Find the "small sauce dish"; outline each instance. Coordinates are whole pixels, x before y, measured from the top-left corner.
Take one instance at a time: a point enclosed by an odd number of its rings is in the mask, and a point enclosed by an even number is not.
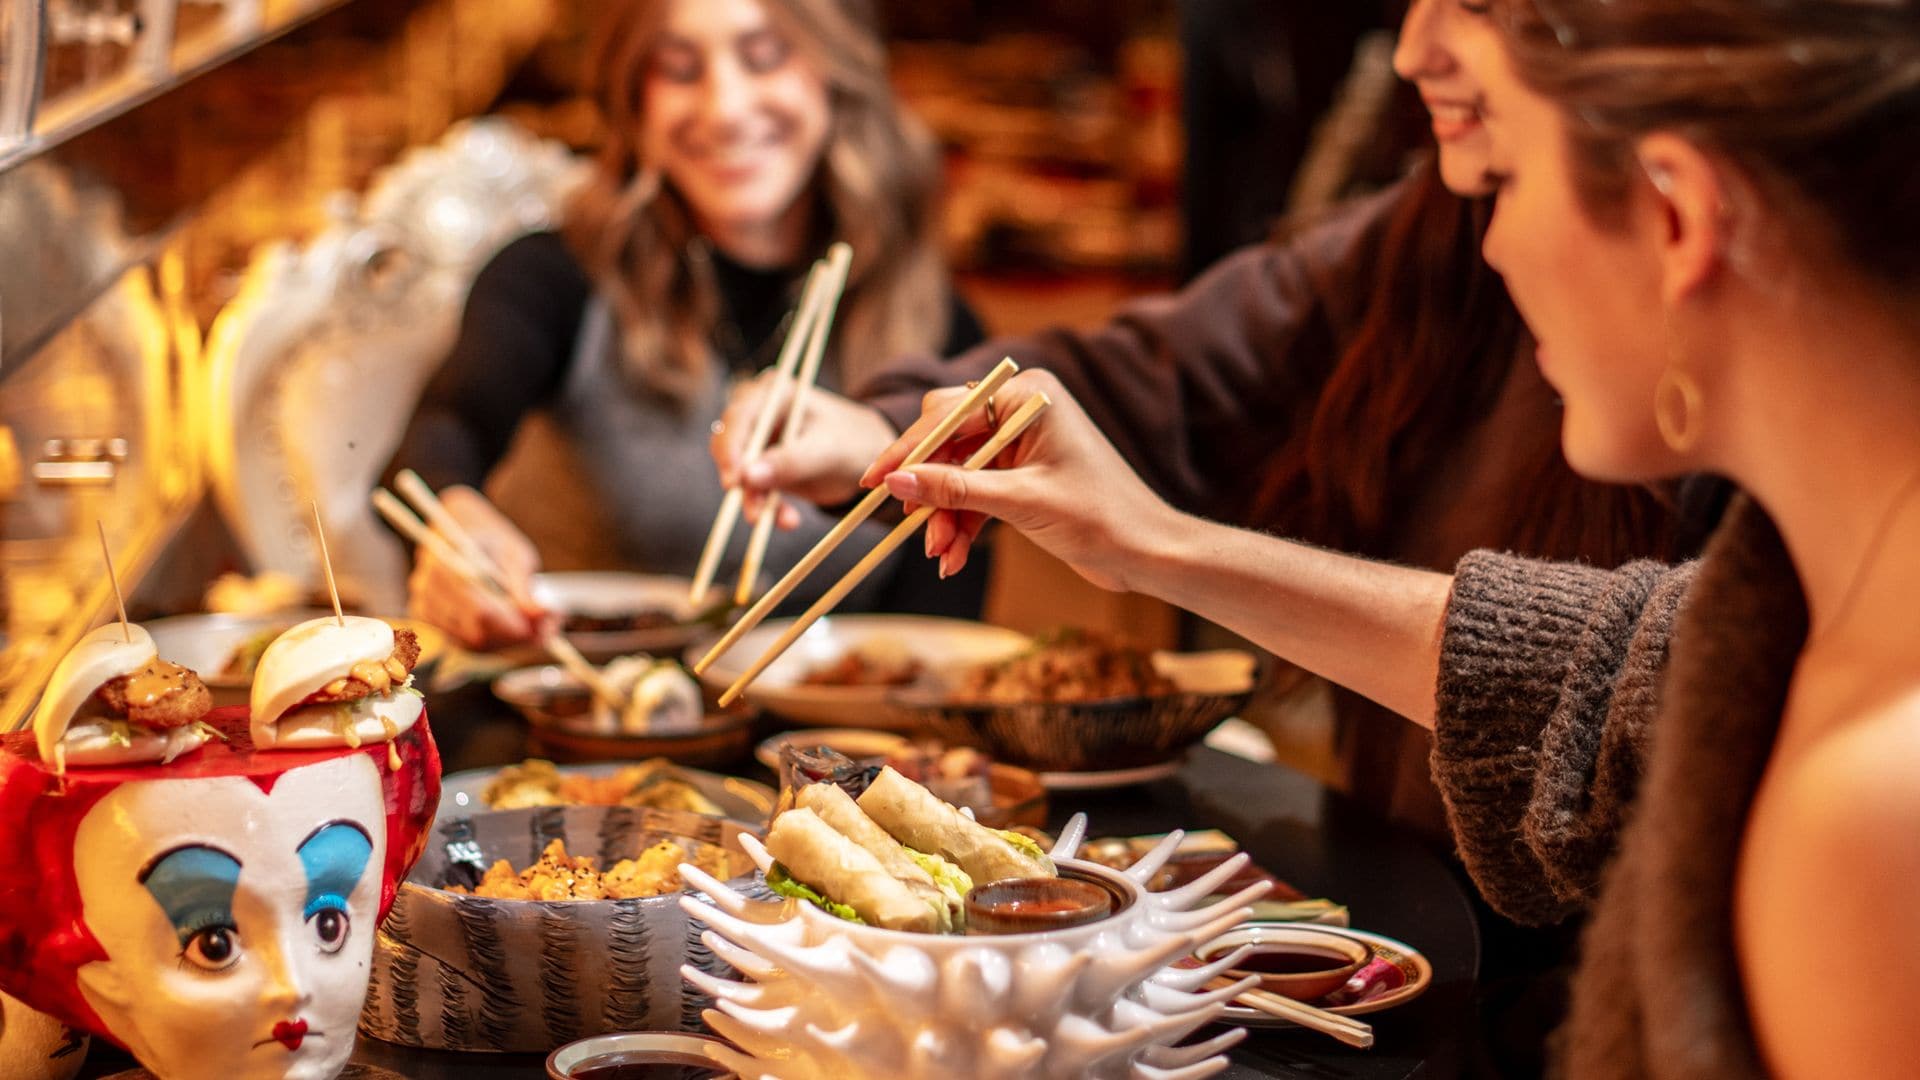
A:
[[[1257,940],[1247,945],[1247,954],[1224,974],[1236,979],[1255,976],[1261,980],[1258,988],[1303,1002],[1312,1002],[1340,988],[1372,959],[1372,949],[1367,943],[1336,931],[1307,925],[1289,926],[1263,926]],[[1201,949],[1200,958],[1207,961],[1228,950],[1224,948]]]
[[[1100,884],[1072,877],[1008,879],[974,887],[966,896],[967,933],[979,935],[1013,934],[1059,930],[1099,920],[1111,914],[1116,903],[1112,892]]]
[[[732,1080],[736,1074],[720,1065],[708,1050],[722,1043],[706,1035],[670,1032],[638,1032],[594,1036],[567,1044],[550,1053],[546,1063],[549,1080]]]

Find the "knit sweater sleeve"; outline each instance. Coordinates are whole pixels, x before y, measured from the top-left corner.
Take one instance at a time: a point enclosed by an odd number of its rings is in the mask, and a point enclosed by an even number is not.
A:
[[[1519,922],[1539,924],[1561,920],[1592,901],[1638,786],[1659,697],[1672,626],[1697,568],[1640,561],[1612,571],[1475,551],[1458,565],[1443,632],[1432,767],[1462,859],[1490,905]]]

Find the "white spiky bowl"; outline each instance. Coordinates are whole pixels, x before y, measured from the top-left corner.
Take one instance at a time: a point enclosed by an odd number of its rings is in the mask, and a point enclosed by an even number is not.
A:
[[[752,900],[689,865],[680,869],[688,884],[713,902],[685,895],[680,902],[691,918],[709,926],[701,937],[714,954],[743,973],[746,981],[733,981],[687,966],[681,975],[715,1000],[703,1019],[741,1050],[724,1054],[726,1065],[748,1080],[914,1080],[959,1077],[999,1080],[1086,1077],[1098,1079],[1196,1080],[1226,1068],[1224,1051],[1245,1035],[1237,1028],[1188,1046],[1174,1045],[1217,1016],[1253,979],[1208,993],[1199,989],[1241,959],[1243,948],[1196,969],[1169,966],[1248,918],[1266,882],[1204,907],[1195,907],[1242,868],[1244,853],[1182,888],[1154,894],[1143,887],[1171,856],[1182,835],[1176,831],[1126,873],[1070,858],[1084,836],[1084,817],[1074,817],[1052,853],[1060,868],[1106,883],[1126,900],[1101,921],[1057,931],[996,936],[942,936],[883,930],[839,920],[804,902]],[[773,861],[762,846],[745,836],[741,845],[765,873]]]

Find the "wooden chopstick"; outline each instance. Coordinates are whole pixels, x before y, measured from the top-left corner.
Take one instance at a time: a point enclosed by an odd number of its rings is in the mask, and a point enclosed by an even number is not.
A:
[[[496,581],[503,583],[506,575],[498,564],[446,508],[429,486],[413,470],[405,469],[396,474],[394,482],[400,496],[413,506],[433,531],[445,537],[476,567]]]
[[[861,524],[891,497],[883,484],[873,489],[737,621],[724,634],[694,666],[694,673],[702,674],[744,636],[761,622]],[[956,429],[1020,368],[1011,358],[1006,358],[990,372],[940,424],[921,441],[902,463],[903,467],[922,463],[951,437]]]
[[[827,274],[822,296],[817,304],[782,428],[782,440],[793,437],[804,420],[808,391],[815,385],[825,349],[831,333],[838,305],[850,274],[851,249],[842,242],[830,249],[827,261]],[[749,541],[735,593],[735,604],[745,606],[752,598],[753,590],[771,540],[773,523],[780,506],[780,496],[775,492],[768,500],[762,519],[757,523]]]
[[[738,519],[744,498],[744,491],[736,485],[726,492],[700,556],[690,588],[690,603],[703,604],[713,584],[719,565]],[[817,315],[828,265],[826,260],[816,261],[807,278],[793,323],[783,344],[774,369],[776,387],[792,379],[799,363],[801,353]],[[744,454],[745,461],[755,458],[763,452],[775,417],[775,409],[765,408],[755,420]],[[834,258],[845,245],[837,243],[827,258]]]
[[[741,696],[745,688],[794,643],[810,626],[834,607],[917,530],[936,511],[931,507],[921,507],[902,521],[788,628],[718,699],[722,707],[730,705]],[[1025,402],[1003,422],[998,430],[960,466],[967,470],[980,470],[1014,442],[1027,427],[1051,404],[1045,394],[1037,394]]]
[[[1251,988],[1237,996],[1235,1002],[1328,1035],[1348,1045],[1364,1050],[1375,1044],[1371,1025],[1268,991]],[[1207,989],[1225,989],[1239,981],[1226,975],[1207,982]]]
[[[495,601],[517,611],[517,604],[495,577],[456,548],[453,542],[428,526],[389,491],[377,487],[372,496],[373,505],[390,524],[418,546],[425,548],[469,584]],[[615,709],[625,707],[625,697],[559,631],[548,631],[539,636],[543,648],[596,697]],[[428,490],[428,498],[444,513],[444,508]],[[462,532],[471,543],[471,536]]]

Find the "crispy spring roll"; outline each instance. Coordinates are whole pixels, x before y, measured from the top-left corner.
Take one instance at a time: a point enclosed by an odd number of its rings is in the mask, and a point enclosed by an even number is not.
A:
[[[925,789],[889,767],[884,768],[856,803],[872,820],[907,847],[943,857],[960,867],[976,886],[1010,878],[1058,876],[1052,862],[1033,842],[983,827]]]
[[[908,884],[914,891],[931,897],[944,906],[951,921],[963,917],[965,894],[972,889],[972,882],[960,868],[937,854],[912,852],[868,816],[842,788],[830,783],[817,783],[801,788],[796,798],[797,805],[811,810],[828,825],[876,857],[888,873]]]
[[[765,846],[793,879],[834,903],[850,908],[862,921],[879,928],[929,933],[939,933],[945,912],[940,901],[918,893],[887,871],[878,858],[824,822],[813,810],[796,807],[773,820]]]

